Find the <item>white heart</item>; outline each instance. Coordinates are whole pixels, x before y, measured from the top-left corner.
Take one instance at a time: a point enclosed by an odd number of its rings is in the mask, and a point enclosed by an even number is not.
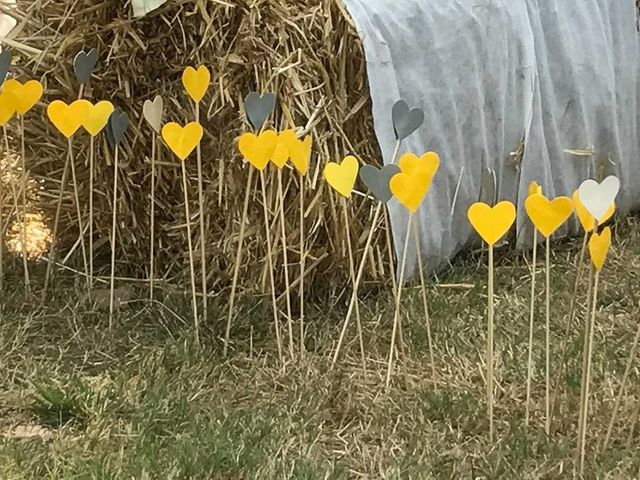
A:
[[[611,205],[615,200],[620,188],[620,182],[618,178],[614,176],[609,176],[600,183],[590,179],[583,182],[578,189],[578,197],[586,209],[595,219],[599,219],[603,217]]]

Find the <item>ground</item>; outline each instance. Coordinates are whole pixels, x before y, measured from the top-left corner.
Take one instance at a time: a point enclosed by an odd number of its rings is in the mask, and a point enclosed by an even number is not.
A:
[[[552,370],[561,380],[551,435],[544,434],[544,274],[540,264],[534,356],[533,413],[528,429],[524,424],[530,282],[528,254],[501,249],[496,256],[496,443],[489,442],[485,399],[486,257],[478,253],[455,261],[451,271],[429,282],[428,297],[431,314],[436,379],[434,384],[419,286],[412,286],[403,302],[405,353],[399,357],[390,389],[384,387],[393,303],[388,288],[365,286],[361,310],[367,371],[363,373],[355,327],[350,329],[344,354],[332,371],[330,358],[346,308],[347,289],[320,303],[308,303],[306,352],[279,365],[267,298],[243,299],[232,334],[233,343],[228,359],[223,358],[220,339],[225,315],[224,296],[211,307],[221,322],[205,325],[200,348],[195,345],[186,298],[166,298],[166,305],[131,300],[122,306],[110,330],[107,314],[83,301],[84,284],[80,278],[61,277],[51,300],[44,304],[23,295],[18,261],[8,274],[0,332],[0,478],[4,480],[30,479],[344,479],[572,478],[576,470],[576,441],[586,287],[581,285],[577,320],[565,334],[580,239],[555,243],[552,261]],[[597,314],[585,478],[639,478],[640,464],[636,426],[640,404],[639,362],[635,360],[608,449],[603,451],[603,440],[640,320],[640,217],[629,217],[614,226],[614,246],[602,275]],[[563,373],[562,346],[567,339],[567,370]]]

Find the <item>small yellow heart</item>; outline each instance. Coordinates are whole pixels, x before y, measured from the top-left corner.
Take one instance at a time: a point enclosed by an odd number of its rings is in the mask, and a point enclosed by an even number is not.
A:
[[[67,138],[72,137],[80,127],[85,116],[86,109],[91,105],[87,100],[76,100],[71,105],[67,105],[64,101],[56,100],[48,105],[47,110],[47,114],[50,120],[59,131]]]
[[[505,235],[511,227],[515,220],[516,216],[515,206],[510,201],[503,201],[498,203],[493,207],[481,202],[475,203],[471,205],[468,211],[468,218],[473,227],[487,244],[493,245]]]
[[[203,65],[196,70],[190,66],[184,70],[182,78],[183,85],[186,91],[193,100],[197,103],[201,102],[209,86],[211,77],[208,69]]]
[[[0,126],[4,127],[9,121],[13,116],[16,113],[15,108],[16,103],[15,96],[11,91],[3,90],[0,94]]]
[[[203,128],[198,122],[192,122],[182,127],[178,124],[173,122],[165,125],[162,129],[162,137],[171,150],[175,153],[178,158],[183,162],[190,155],[200,142],[203,136]]]
[[[547,199],[545,196],[539,193],[535,193],[528,196],[525,202],[525,209],[534,225],[542,234],[546,238],[550,237],[559,227],[567,221],[573,212],[574,208],[572,200],[566,196],[558,197],[552,200]]]
[[[399,160],[398,164],[403,173],[411,175],[418,171],[423,171],[429,173],[432,178],[439,169],[440,159],[437,153],[433,152],[428,152],[419,157],[412,153],[404,153]]]
[[[586,209],[580,200],[577,189],[572,196],[575,207],[575,211],[583,228],[587,233],[592,231],[595,227],[595,222],[593,217]],[[616,209],[615,202],[609,208],[605,214],[599,221],[599,225],[603,224],[612,217]]]
[[[292,145],[298,140],[295,132],[292,128],[281,132],[278,136],[278,141],[277,146],[270,160],[279,168],[282,169],[290,158]]]
[[[399,165],[401,172],[392,177],[389,184],[390,190],[399,202],[412,213],[416,212],[430,188],[433,177],[437,171],[440,161],[439,156],[434,152],[427,152],[421,157],[417,157],[415,154],[407,153],[402,156],[399,161]]]
[[[259,136],[249,132],[245,133],[240,137],[238,146],[240,152],[251,165],[260,171],[263,171],[271,159],[278,144],[278,134],[272,130],[267,130],[262,132]]]
[[[528,193],[529,195],[538,194],[543,194],[542,188],[537,182],[533,181],[529,184]]]
[[[35,106],[42,96],[44,92],[44,89],[41,83],[35,80],[28,81],[24,84],[14,79],[9,79],[4,84],[3,88],[15,94],[15,109],[18,114],[24,115]]]
[[[302,140],[297,139],[295,143],[291,147],[290,157],[293,165],[300,175],[304,176],[308,173],[312,147],[312,135],[308,135]]]
[[[599,234],[595,232],[593,233],[589,242],[589,250],[593,265],[598,273],[603,268],[607,255],[611,245],[611,229],[607,227],[602,230],[603,231]]]
[[[85,109],[82,124],[84,128],[90,135],[95,137],[97,135],[105,128],[109,120],[110,116],[114,112],[114,107],[112,103],[108,101],[101,101],[94,105],[89,102],[88,101]]]
[[[328,163],[325,167],[323,172],[325,180],[329,183],[329,185],[341,195],[348,198],[351,194],[356,181],[359,169],[359,164],[357,159],[353,156],[346,156],[340,164],[333,162]]]

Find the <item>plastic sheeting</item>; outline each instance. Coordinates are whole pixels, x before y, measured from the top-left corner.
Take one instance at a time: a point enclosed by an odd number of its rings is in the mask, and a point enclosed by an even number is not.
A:
[[[618,175],[622,184],[617,211],[624,213],[640,205],[640,174],[638,130],[638,41],[635,0],[431,0],[344,0],[364,44],[373,108],[375,128],[385,163],[391,163],[395,142],[390,110],[395,100],[402,99],[425,110],[425,124],[402,144],[401,152],[410,151],[419,154],[432,149],[440,154],[442,162],[432,188],[417,214],[423,259],[430,270],[438,268],[471,241],[478,242],[465,216],[468,206],[479,199],[482,167],[489,167],[497,172],[498,199],[508,199],[518,204],[517,240],[518,246],[531,245],[532,228],[523,209],[529,183],[534,179],[543,186],[546,196],[571,195],[584,179],[595,176],[600,163],[605,166],[605,173]],[[408,214],[394,199],[389,206],[397,254],[402,252]],[[413,239],[409,247],[407,275],[414,271],[416,258]],[[576,232],[579,224],[574,219],[560,234]],[[577,155],[580,151],[593,147],[593,156]],[[525,140],[521,155],[512,155]],[[453,199],[460,178],[460,185],[455,206]],[[609,153],[612,162],[600,162]]]

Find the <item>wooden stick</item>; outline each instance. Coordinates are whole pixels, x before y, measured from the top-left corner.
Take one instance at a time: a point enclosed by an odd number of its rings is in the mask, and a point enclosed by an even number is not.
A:
[[[423,303],[423,307],[425,318],[431,367],[432,367],[432,378],[434,391],[437,387],[437,379],[431,331],[430,318],[428,304],[425,278],[420,245],[419,230],[415,216],[413,217],[414,227],[414,237],[416,249],[417,261],[419,267],[419,271]]]
[[[111,244],[111,264],[110,287],[109,329],[111,330],[113,325],[114,302],[115,266],[116,237],[117,217],[117,204],[118,174],[119,152],[119,147],[116,142],[115,148],[114,163],[113,203],[112,210],[112,221]]]
[[[69,154],[74,192],[76,208],[76,212],[78,219],[79,232],[81,243],[81,248],[83,260],[84,270],[87,280],[89,277],[89,270],[87,258],[87,255],[84,237],[84,233],[80,203],[77,179],[75,171],[75,159],[73,151],[72,139],[68,138],[68,144]]]
[[[392,291],[395,299],[398,286],[397,286],[395,266],[393,249],[391,237],[391,231],[389,218],[390,214],[388,210],[384,214],[386,244],[390,267],[390,273],[392,284]],[[400,352],[404,355],[404,340],[401,320],[398,329],[398,340],[400,348]]]
[[[537,230],[534,225],[533,238],[532,271],[530,307],[529,338],[528,352],[527,373],[526,395],[525,426],[529,427],[531,390],[531,385],[533,365],[532,357],[533,345],[534,322],[535,314],[535,295],[536,275],[537,253]]]
[[[243,244],[245,233],[245,228],[247,221],[248,207],[252,189],[253,167],[249,166],[249,171],[245,188],[245,193],[242,216],[240,224],[240,230],[232,281],[230,298],[223,352],[223,356],[226,357],[229,343],[231,325],[233,314],[235,298],[241,261],[243,250]]]
[[[187,177],[185,162],[181,161],[185,209],[188,242],[190,266],[190,271],[192,295],[192,306],[196,339],[196,344],[200,346],[199,327],[199,320],[197,304],[196,283],[196,279],[194,262],[194,258],[191,229],[191,222],[189,208]]]
[[[7,162],[0,162],[0,234],[4,234],[4,213],[5,205],[4,184],[3,180],[5,177],[4,165],[7,165]],[[2,238],[0,238],[0,292],[4,292],[4,242]],[[6,159],[9,153],[8,144],[8,140],[6,134],[6,127],[3,127],[5,138],[5,146],[6,144],[4,155]]]
[[[300,352],[301,356],[304,356],[305,350],[305,336],[304,313],[305,312],[304,303],[305,298],[304,291],[305,261],[306,259],[305,244],[304,213],[304,186],[305,178],[300,174],[299,222],[300,224],[300,270],[299,285],[300,309]]]
[[[349,217],[346,200],[344,197],[341,197],[341,201],[345,225],[347,248],[349,259],[350,276],[352,282],[353,290],[357,292],[355,269],[354,265],[353,252],[351,241],[351,235]],[[366,363],[366,358],[361,321],[358,303],[356,298],[355,311],[356,309],[356,321],[360,346],[362,366],[365,378],[367,374]]]
[[[260,176],[263,205],[263,210],[267,249],[267,256],[269,275],[271,286],[271,296],[275,330],[278,348],[278,353],[280,362],[283,363],[283,357],[282,346],[279,323],[275,291],[275,285],[272,255],[272,245],[269,224],[269,217],[267,207],[267,200],[265,180],[264,175],[264,171],[260,171]]]
[[[196,149],[197,157],[198,181],[199,214],[200,232],[201,273],[201,278],[203,301],[203,319],[207,320],[207,313],[208,295],[207,291],[206,238],[205,224],[204,207],[203,180],[201,145],[199,141]],[[196,101],[195,109],[196,113],[195,116],[196,122],[200,123],[200,114],[199,103]]]
[[[286,225],[284,211],[285,207],[284,202],[284,198],[282,182],[282,170],[278,168],[277,171],[277,188],[278,200],[280,204],[279,212],[282,238],[283,260],[283,264],[286,290],[285,294],[286,300],[286,308],[288,325],[289,343],[289,348],[291,357],[294,358],[294,343],[293,322],[291,310],[290,284],[288,263]]]
[[[395,345],[395,340],[398,328],[398,320],[400,315],[401,299],[405,268],[411,228],[413,214],[410,213],[407,225],[407,229],[401,263],[400,275],[396,291],[395,306],[391,343],[387,367],[386,384],[387,389],[390,385]]]
[[[545,433],[549,436],[551,419],[550,414],[550,238],[546,237],[546,260],[545,264],[546,274],[545,305],[545,416]]]
[[[494,252],[493,245],[489,245],[488,250],[489,254],[488,264],[489,262],[488,277],[488,326],[487,349],[487,389],[488,405],[489,427],[489,440],[493,444],[494,432],[494,397],[493,393],[494,383],[494,368],[493,364],[494,352]]]
[[[155,184],[156,180],[155,175],[157,149],[158,147],[156,141],[156,132],[154,131],[152,135],[151,173],[151,197],[150,220],[150,228],[151,232],[150,239],[150,269],[149,273],[150,281],[150,299],[152,303],[154,299],[155,267],[155,190]]]
[[[88,278],[89,286],[90,293],[92,291],[94,279],[94,251],[93,247],[94,229],[94,173],[95,151],[95,140],[92,135],[90,138],[89,165],[89,280]]]
[[[585,395],[585,387],[586,382],[588,346],[590,334],[590,321],[589,314],[591,310],[592,292],[594,277],[594,270],[591,269],[589,277],[587,292],[587,316],[585,319],[583,345],[583,356],[582,360],[580,400],[579,414],[578,431],[577,440],[578,438],[578,445],[577,452],[580,452],[582,439],[583,418]],[[579,462],[579,453],[577,459]]]
[[[24,116],[20,116],[21,155],[22,177],[22,216],[21,237],[24,274],[25,278],[25,288],[27,295],[31,295],[31,289],[28,265],[28,255],[26,243],[27,239],[26,231],[27,211],[27,202],[26,198],[27,180],[26,155],[25,142],[25,137]]]

